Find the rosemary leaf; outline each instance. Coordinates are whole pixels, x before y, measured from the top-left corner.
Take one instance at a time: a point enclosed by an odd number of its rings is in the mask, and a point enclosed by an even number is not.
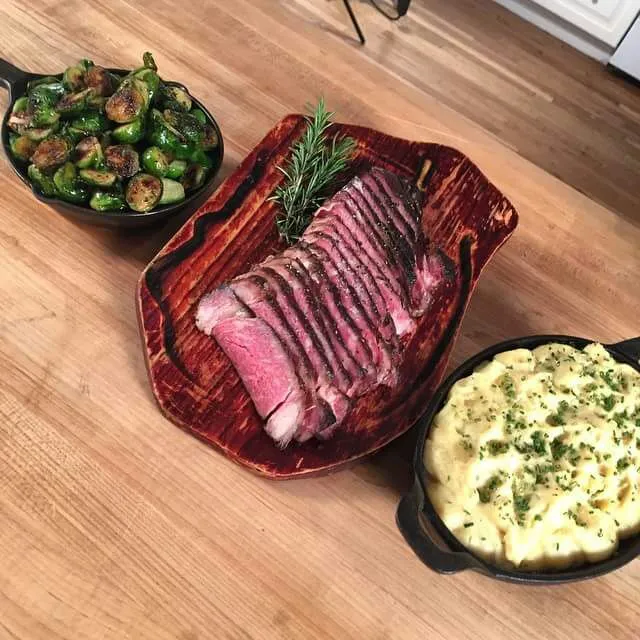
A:
[[[307,127],[301,139],[293,145],[290,158],[286,167],[277,167],[285,177],[284,181],[276,190],[271,199],[279,203],[280,209],[276,217],[276,224],[279,234],[288,244],[292,244],[298,240],[310,222],[316,210],[330,194],[336,178],[347,166],[355,148],[355,142],[352,138],[334,136],[328,139],[327,130],[330,126],[333,113],[326,110],[324,101],[321,97],[312,115],[307,117]]]

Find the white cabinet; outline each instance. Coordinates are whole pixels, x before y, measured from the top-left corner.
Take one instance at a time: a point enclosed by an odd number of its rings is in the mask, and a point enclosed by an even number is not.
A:
[[[640,11],[640,0],[531,0],[537,5],[558,16],[575,27],[587,33],[600,41],[613,47],[617,45],[626,31]]]

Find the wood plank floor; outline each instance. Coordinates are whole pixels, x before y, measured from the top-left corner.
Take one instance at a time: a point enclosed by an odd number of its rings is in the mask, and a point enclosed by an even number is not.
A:
[[[337,38],[351,40],[362,55],[384,66],[395,75],[480,125],[523,156],[600,203],[640,224],[640,87],[614,75],[603,66],[488,0],[414,0],[407,16],[398,22],[390,22],[374,10],[367,0],[353,0],[352,4],[367,38],[364,48],[358,44],[341,0],[281,0],[279,4]]]

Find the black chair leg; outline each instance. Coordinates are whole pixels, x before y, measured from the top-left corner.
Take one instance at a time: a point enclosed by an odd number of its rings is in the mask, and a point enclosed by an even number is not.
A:
[[[364,45],[365,43],[365,38],[351,6],[349,0],[343,0],[346,9],[359,38],[361,44]]]

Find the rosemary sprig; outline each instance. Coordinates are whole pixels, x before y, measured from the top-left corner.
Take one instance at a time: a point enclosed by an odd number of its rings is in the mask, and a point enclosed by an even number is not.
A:
[[[310,222],[315,211],[329,194],[336,178],[347,166],[355,147],[355,142],[352,138],[335,136],[331,139],[327,139],[327,130],[330,126],[333,113],[326,110],[324,101],[321,97],[312,115],[307,117],[308,126],[301,139],[293,145],[291,157],[286,167],[278,167],[285,177],[284,183],[277,188],[272,199],[281,206],[276,218],[276,225],[280,236],[290,245],[298,240]]]

